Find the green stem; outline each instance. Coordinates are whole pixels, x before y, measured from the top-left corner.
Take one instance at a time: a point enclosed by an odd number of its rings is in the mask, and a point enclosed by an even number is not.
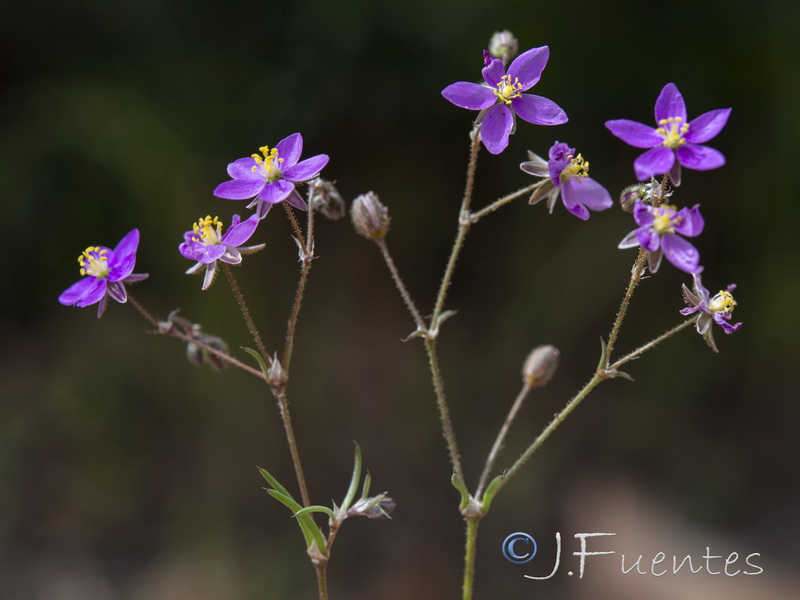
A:
[[[326,575],[326,568],[327,564],[318,564],[320,565],[315,565],[315,569],[317,577],[318,588],[319,594],[319,600],[328,600],[327,580]]]
[[[545,182],[550,180],[544,180],[526,187],[500,198],[480,211],[475,212],[470,215],[470,220],[472,224],[476,223],[483,217],[493,212],[517,198],[526,194],[534,190],[540,186]]]
[[[379,248],[396,286],[406,306],[415,322],[418,331],[422,332],[426,332],[427,328],[401,277],[391,256],[384,238],[375,239],[375,241]]]
[[[516,399],[512,406],[488,456],[474,497],[480,501],[481,495],[490,475],[508,432],[516,416],[532,387],[529,383],[525,382]]]
[[[612,327],[606,347],[606,359],[610,358],[633,294],[644,273],[644,265],[647,258],[647,251],[640,246],[638,254],[631,271],[631,278]]]
[[[301,306],[313,258],[313,210],[309,204],[308,211],[307,241],[303,237],[296,220],[288,207],[286,209],[298,236],[298,242],[302,247],[300,276],[288,323],[284,349],[282,356],[282,366],[288,377],[289,373],[295,334]]]
[[[256,344],[257,348],[269,365],[273,360],[266,350],[261,337],[255,325],[254,321],[233,273],[229,265],[223,262],[223,269],[243,316],[248,329]]]
[[[678,332],[697,322],[697,317],[693,317],[672,328],[661,335],[628,354],[607,367],[610,372],[617,369],[626,363],[641,356],[645,352],[653,348],[658,344]]]
[[[466,535],[463,582],[462,591],[462,600],[471,600],[473,595],[474,572],[477,544],[477,534],[480,517],[473,517],[471,518],[465,518],[466,524]]]
[[[285,389],[286,388],[272,388],[273,393],[278,402],[281,418],[283,423],[293,465],[304,508],[311,505],[307,486],[296,440],[294,432]]]
[[[436,348],[435,338],[431,337],[426,337],[425,342],[434,389],[440,416],[443,434],[447,444],[450,457],[451,464],[456,475],[463,482],[463,471],[460,460],[456,438],[449,413],[449,409],[445,398],[444,385],[440,370]]]

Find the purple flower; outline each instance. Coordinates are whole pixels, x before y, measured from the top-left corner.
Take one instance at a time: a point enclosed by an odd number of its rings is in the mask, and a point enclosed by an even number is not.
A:
[[[567,144],[556,142],[549,151],[549,161],[545,161],[537,155],[528,151],[529,161],[520,164],[520,169],[532,175],[549,179],[541,183],[529,200],[532,205],[546,197],[548,210],[552,213],[554,205],[560,194],[567,210],[584,221],[590,217],[589,209],[599,211],[611,208],[613,201],[604,187],[588,176],[589,170],[589,162],[584,160],[580,154],[576,156],[574,148],[570,148]]]
[[[223,225],[216,216],[212,219],[209,215],[193,225],[193,229],[184,233],[184,242],[180,244],[179,251],[186,258],[197,261],[197,264],[187,269],[186,274],[192,274],[196,273],[205,266],[206,270],[202,289],[206,290],[213,282],[216,272],[217,261],[235,265],[241,263],[242,255],[261,250],[266,244],[245,247],[241,246],[254,234],[259,222],[258,215],[253,215],[245,221],[240,221],[239,215],[235,214],[232,219],[232,223],[228,232],[222,235]]]
[[[713,351],[718,352],[713,336],[711,325],[712,321],[720,325],[726,334],[730,334],[739,329],[743,323],[730,324],[728,321],[732,318],[732,313],[736,304],[731,292],[736,288],[735,284],[729,284],[725,290],[721,290],[712,297],[706,288],[702,285],[699,273],[694,273],[694,290],[689,290],[684,283],[683,288],[683,296],[689,306],[679,311],[684,315],[699,313],[696,323],[696,329],[704,338]]]
[[[701,144],[715,137],[725,125],[731,112],[731,108],[714,110],[703,114],[687,123],[686,107],[682,96],[674,83],[668,83],[662,90],[655,104],[656,128],[626,119],[606,121],[605,126],[618,138],[635,147],[649,149],[634,161],[634,170],[639,180],[644,181],[655,175],[668,173],[676,186],[680,184],[682,166],[695,170],[708,170],[718,168],[725,164],[725,158],[720,152]]]
[[[498,154],[506,148],[515,127],[515,115],[530,123],[542,125],[554,125],[566,123],[568,119],[566,114],[557,104],[543,97],[524,93],[538,82],[549,58],[549,47],[544,46],[531,49],[518,56],[510,65],[507,74],[502,59],[494,59],[485,51],[484,67],[482,71],[485,85],[471,82],[457,82],[445,88],[441,93],[448,101],[462,108],[483,111],[478,118],[482,140],[489,153]]]
[[[78,258],[82,279],[72,285],[59,296],[58,300],[62,305],[83,307],[98,303],[98,319],[104,313],[108,296],[120,303],[127,302],[127,292],[123,284],[147,279],[148,274],[133,274],[139,240],[139,230],[135,229],[124,236],[113,250],[103,246],[89,246]]]
[[[264,218],[273,204],[286,200],[298,209],[305,210],[307,205],[295,188],[296,184],[305,182],[317,177],[330,158],[323,153],[299,162],[303,144],[301,133],[295,133],[282,140],[272,149],[266,146],[259,149],[263,156],[255,154],[250,157],[241,158],[228,165],[227,172],[233,179],[218,185],[214,192],[217,197],[233,200],[253,199],[247,207],[257,206],[256,213],[260,219]]]
[[[695,237],[703,231],[704,221],[699,211],[699,205],[678,210],[673,206],[663,205],[655,207],[647,205],[637,199],[633,208],[633,216],[639,227],[628,234],[620,243],[618,247],[622,249],[634,247],[639,245],[648,251],[649,267],[651,272],[655,273],[660,265],[663,256],[679,269],[689,273],[699,272],[699,253],[695,247],[680,236]]]

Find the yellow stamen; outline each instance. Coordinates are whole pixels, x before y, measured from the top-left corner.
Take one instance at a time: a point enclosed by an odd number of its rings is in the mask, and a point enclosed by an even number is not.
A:
[[[560,177],[562,181],[578,177],[578,181],[582,183],[582,178],[588,178],[589,174],[589,169],[590,163],[584,160],[581,154],[579,154],[574,158],[571,154],[566,157],[570,160],[570,164],[562,170]]]
[[[713,312],[723,312],[732,313],[737,303],[735,301],[731,293],[721,289],[720,292],[711,299],[708,304],[709,310]]]
[[[193,226],[193,230],[195,234],[193,241],[201,242],[206,245],[215,245],[221,243],[223,224],[218,217],[211,218],[209,215],[204,218],[200,218]]]
[[[512,83],[509,75],[504,75],[494,91],[495,95],[503,102],[508,105],[511,105],[511,100],[522,95],[521,90],[523,86],[516,77],[513,83]]]
[[[255,172],[261,167],[264,169],[267,181],[275,181],[281,177],[280,165],[285,161],[278,156],[278,150],[275,148],[270,149],[268,146],[264,146],[259,149],[263,156],[256,154],[251,155],[257,164],[252,167],[250,171]]]
[[[657,122],[660,126],[655,131],[665,139],[661,145],[674,149],[686,143],[684,136],[689,130],[689,123],[682,123],[683,119],[680,117],[671,117],[667,119],[661,119]]]
[[[108,259],[106,255],[109,250],[98,247],[89,247],[78,257],[78,261],[81,267],[79,272],[83,276],[92,276],[100,278],[104,278],[108,274],[109,270],[107,263]]]

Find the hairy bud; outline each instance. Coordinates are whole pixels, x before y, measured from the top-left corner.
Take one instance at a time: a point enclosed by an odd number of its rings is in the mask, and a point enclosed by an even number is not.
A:
[[[267,383],[271,388],[278,389],[285,387],[288,382],[288,377],[276,355],[273,359],[268,371],[267,378]]]
[[[351,217],[356,231],[361,235],[368,238],[376,240],[382,239],[386,234],[388,230],[390,221],[388,210],[380,201],[378,197],[375,193],[370,191],[357,197],[353,202],[351,208]]]
[[[533,387],[543,386],[549,382],[557,369],[560,352],[557,348],[551,345],[544,345],[536,348],[529,354],[524,364],[522,372],[523,380],[529,385]]]
[[[309,203],[314,211],[320,212],[324,216],[331,220],[338,220],[346,214],[346,206],[341,196],[333,183],[318,177],[308,183],[309,188],[308,195]]]
[[[500,58],[506,65],[518,54],[518,40],[508,29],[501,32],[495,32],[490,39],[488,50],[490,54],[496,58]]]

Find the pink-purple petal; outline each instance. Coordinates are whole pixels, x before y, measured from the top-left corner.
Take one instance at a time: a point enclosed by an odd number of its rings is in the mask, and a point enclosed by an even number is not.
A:
[[[497,97],[492,89],[486,86],[475,83],[467,82],[458,82],[448,86],[441,92],[443,97],[455,105],[459,107],[471,110],[482,110],[490,107],[497,101]]]
[[[684,136],[687,142],[697,144],[706,142],[716,136],[726,124],[732,109],[728,108],[726,109],[719,109],[707,112],[699,116],[690,122],[688,131]]]
[[[661,145],[663,138],[655,132],[654,128],[637,122],[625,119],[608,120],[605,125],[611,132],[614,135],[629,145],[639,148],[651,148]]]
[[[225,182],[217,186],[213,193],[216,197],[232,200],[242,200],[252,198],[258,195],[265,188],[265,180],[261,179],[257,180],[234,180]]]
[[[105,297],[108,283],[106,279],[93,278],[92,285],[89,286],[84,296],[76,301],[75,305],[79,307],[85,307],[96,303]]]
[[[296,164],[302,154],[303,142],[301,133],[295,133],[278,142],[275,147],[278,152],[278,158],[283,160],[280,168],[282,172]]]
[[[116,301],[120,303],[125,303],[127,300],[127,292],[125,286],[120,282],[109,281],[107,285],[107,295]]]
[[[216,272],[217,262],[215,261],[207,265],[202,286],[202,290],[205,290],[209,288],[213,282]]]
[[[519,55],[511,64],[508,70],[508,75],[513,83],[517,78],[522,86],[522,91],[526,91],[538,82],[549,58],[549,46],[543,46],[541,47],[533,48]]]
[[[661,237],[653,230],[649,228],[641,228],[636,231],[636,236],[641,246],[650,252],[654,252],[658,250],[661,244]]]
[[[676,150],[677,157],[680,164],[687,168],[701,171],[714,169],[725,165],[725,158],[722,153],[712,148],[706,146],[691,144],[685,144]]]
[[[687,116],[685,103],[683,98],[677,87],[674,83],[668,83],[661,91],[655,105],[655,118],[657,123],[664,119],[680,117],[683,122],[686,122]]]
[[[498,103],[487,111],[481,125],[480,132],[481,138],[485,146],[490,153],[495,155],[500,153],[508,146],[509,140],[514,124],[513,114],[509,108],[503,103]]]
[[[532,94],[524,94],[512,100],[512,106],[515,113],[524,120],[530,123],[540,125],[559,125],[567,122],[568,118],[564,110],[554,102],[544,97]]]
[[[675,161],[675,154],[671,148],[660,146],[647,151],[635,159],[634,164],[634,170],[637,177],[640,181],[645,181],[656,175],[660,175],[668,172],[672,167]]]
[[[66,289],[58,298],[58,302],[65,306],[72,306],[78,301],[85,297],[96,283],[96,278],[92,277],[84,277]]]
[[[501,59],[494,59],[482,69],[482,74],[485,81],[491,88],[496,88],[500,82],[505,73],[505,68]]]
[[[294,189],[294,183],[282,179],[266,184],[263,190],[259,195],[259,201],[273,204],[283,201]]]
[[[699,270],[699,252],[693,245],[681,237],[675,234],[667,234],[662,237],[661,244],[665,257],[676,267],[688,273],[693,273]]]
[[[591,178],[574,178],[569,181],[571,188],[579,202],[591,210],[596,211],[601,211],[610,208],[613,204],[612,198],[607,190],[597,182]]]
[[[679,211],[680,219],[675,223],[674,230],[678,233],[690,237],[695,237],[704,231],[704,220],[699,211],[699,205],[696,205],[690,209],[684,208]]]
[[[246,157],[235,160],[227,166],[227,172],[230,177],[234,179],[245,179],[249,180],[254,179],[264,180],[264,175],[257,162],[251,157]]]
[[[327,165],[329,158],[327,154],[320,154],[302,161],[296,164],[290,168],[283,171],[283,178],[291,182],[300,183],[308,181],[318,176],[321,170]]]
[[[286,200],[290,205],[300,210],[306,211],[308,207],[306,203],[296,189],[295,189],[287,196]]]
[[[638,237],[638,228],[628,233],[621,241],[618,245],[618,249],[626,249],[634,247],[641,246]]]
[[[246,221],[234,223],[222,238],[222,244],[229,247],[237,247],[243,244],[252,236],[256,229],[260,220],[255,216],[251,216]]]
[[[583,220],[588,220],[590,214],[588,210],[581,202],[573,186],[576,182],[576,180],[568,180],[562,185],[561,190],[562,201],[569,212]]]

